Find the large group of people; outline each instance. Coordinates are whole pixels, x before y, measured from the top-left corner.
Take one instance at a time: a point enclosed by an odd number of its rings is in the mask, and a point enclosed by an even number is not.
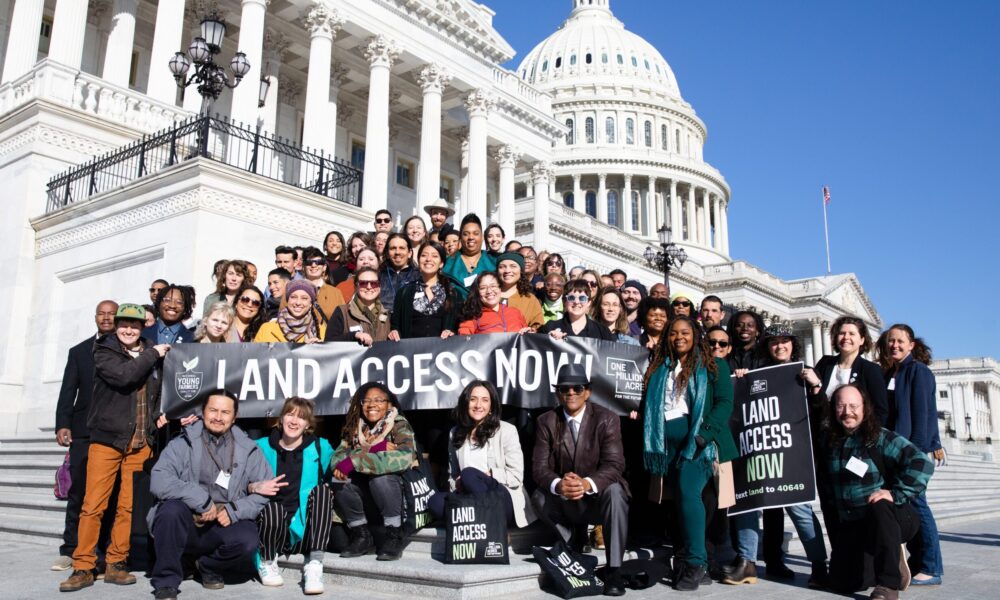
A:
[[[729,422],[734,406],[733,381],[758,368],[803,360],[801,342],[787,325],[768,323],[752,310],[730,311],[717,295],[698,299],[658,283],[648,288],[619,269],[603,275],[580,265],[568,269],[562,256],[506,239],[504,229],[470,214],[451,226],[452,210],[441,201],[427,207],[428,221],[415,214],[395,233],[390,212],[379,210],[370,232],[329,232],[318,247],[281,245],[274,249],[275,265],[259,288],[257,266],[242,259],[220,260],[213,268],[214,287],[198,313],[195,287],[159,279],[150,284],[148,305],[100,301],[95,312],[96,332],[70,350],[56,415],[56,442],[68,447],[73,481],[67,505],[64,543],[53,569],[72,569],[60,591],[81,590],[101,576],[107,584],[136,583],[128,568],[135,474],[147,467],[154,507],[147,517],[156,559],[149,572],[156,598],[175,598],[184,576],[194,573],[206,589],[221,589],[227,576],[248,569],[266,586],[282,585],[278,556],[303,554],[303,591],[323,593],[323,560],[336,526],[347,533],[338,555],[345,560],[375,552],[378,560],[399,560],[406,545],[403,475],[426,456],[440,485],[427,504],[440,519],[449,495],[499,492],[510,527],[527,527],[537,520],[577,551],[603,547],[606,554],[605,595],[625,594],[620,569],[632,522],[653,523],[674,548],[670,580],[676,590],[693,590],[713,579],[730,584],[754,584],[760,539],[768,578],[793,579],[782,552],[784,513],[791,517],[812,567],[808,586],[850,592],[875,586],[870,598],[892,600],[908,585],[940,585],[943,567],[934,517],[926,498],[926,485],[941,454],[929,349],[907,324],[893,325],[875,342],[863,321],[848,315],[835,321],[830,336],[835,352],[798,376],[808,400],[817,485],[823,524],[808,504],[727,516],[717,484],[720,467],[740,457]],[[168,422],[160,407],[161,368],[172,345],[181,343],[340,342],[360,344],[495,333],[582,337],[642,347],[650,352],[641,405],[622,417],[590,400],[591,382],[584,368],[568,364],[557,372],[554,408],[526,415],[507,410],[492,382],[477,380],[467,384],[451,410],[406,411],[388,386],[365,381],[351,399],[346,415],[319,419],[311,400],[289,396],[278,416],[262,424],[238,419],[240,399],[223,388],[201,397],[200,409],[176,423]]]

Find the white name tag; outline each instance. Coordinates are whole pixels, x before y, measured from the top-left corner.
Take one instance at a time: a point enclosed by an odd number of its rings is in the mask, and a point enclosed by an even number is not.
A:
[[[363,327],[360,325],[357,325],[350,327],[349,330],[351,333],[355,333],[363,331]]]
[[[863,477],[867,472],[869,467],[867,463],[852,456],[846,465],[846,469],[859,477]]]
[[[224,489],[228,490],[231,475],[224,471],[220,471],[218,476],[215,482],[215,484]]]
[[[472,274],[474,275],[470,275],[463,280],[465,288],[471,286],[474,282],[477,276],[478,275]]]
[[[895,378],[893,377],[890,381],[887,388],[888,391],[894,391],[895,389]]]
[[[426,294],[422,291],[418,291],[420,292],[416,292],[414,296],[415,299],[423,298],[425,295]]]

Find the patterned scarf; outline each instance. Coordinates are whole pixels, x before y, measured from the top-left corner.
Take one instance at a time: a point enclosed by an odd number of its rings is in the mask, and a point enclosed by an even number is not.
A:
[[[292,342],[297,342],[304,341],[305,337],[318,337],[318,329],[311,309],[306,312],[306,314],[299,318],[294,318],[287,307],[279,311],[277,318],[277,322],[281,330],[287,341]]]
[[[413,303],[413,309],[422,315],[429,316],[436,314],[443,306],[446,299],[443,286],[439,283],[435,283],[431,288],[433,299],[428,299],[427,295],[423,294],[419,296],[415,296]]]
[[[368,452],[372,446],[376,445],[382,441],[391,433],[398,411],[395,407],[391,407],[387,412],[385,416],[372,426],[369,426],[364,417],[359,417],[359,424],[354,438],[352,442],[353,447]]]
[[[644,465],[649,472],[655,475],[666,475],[671,466],[669,462],[665,444],[665,434],[664,405],[668,402],[667,393],[667,378],[672,377],[672,367],[668,358],[661,364],[650,378],[646,392],[643,418],[644,440]],[[694,372],[686,385],[686,398],[689,408],[688,423],[700,422],[707,385],[707,372],[700,359]],[[679,453],[682,457],[685,448],[681,448]]]

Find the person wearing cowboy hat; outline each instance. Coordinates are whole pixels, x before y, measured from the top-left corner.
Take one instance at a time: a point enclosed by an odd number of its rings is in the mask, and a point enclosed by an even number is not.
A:
[[[448,218],[454,214],[454,210],[449,205],[447,201],[439,198],[424,207],[425,212],[429,215],[431,223],[431,228],[428,234],[428,238],[431,233],[439,232],[446,223]]]

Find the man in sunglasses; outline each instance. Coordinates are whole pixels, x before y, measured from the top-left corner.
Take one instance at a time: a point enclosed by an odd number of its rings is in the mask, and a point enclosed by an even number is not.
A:
[[[577,551],[581,550],[587,538],[587,524],[601,524],[603,528],[608,569],[605,578],[604,595],[622,596],[625,592],[618,570],[621,565],[627,536],[630,491],[623,474],[625,465],[619,417],[608,409],[588,402],[591,393],[589,377],[583,365],[569,364],[559,369],[555,393],[561,406],[539,417],[533,456],[533,475],[538,487],[533,498],[543,520]]]
[[[391,233],[393,229],[392,219],[392,215],[390,211],[386,209],[380,209],[375,213],[374,228],[375,234],[382,232]]]
[[[670,319],[683,316],[694,318],[694,304],[690,298],[687,295],[679,293],[674,295],[671,300],[670,305],[671,310]]]

